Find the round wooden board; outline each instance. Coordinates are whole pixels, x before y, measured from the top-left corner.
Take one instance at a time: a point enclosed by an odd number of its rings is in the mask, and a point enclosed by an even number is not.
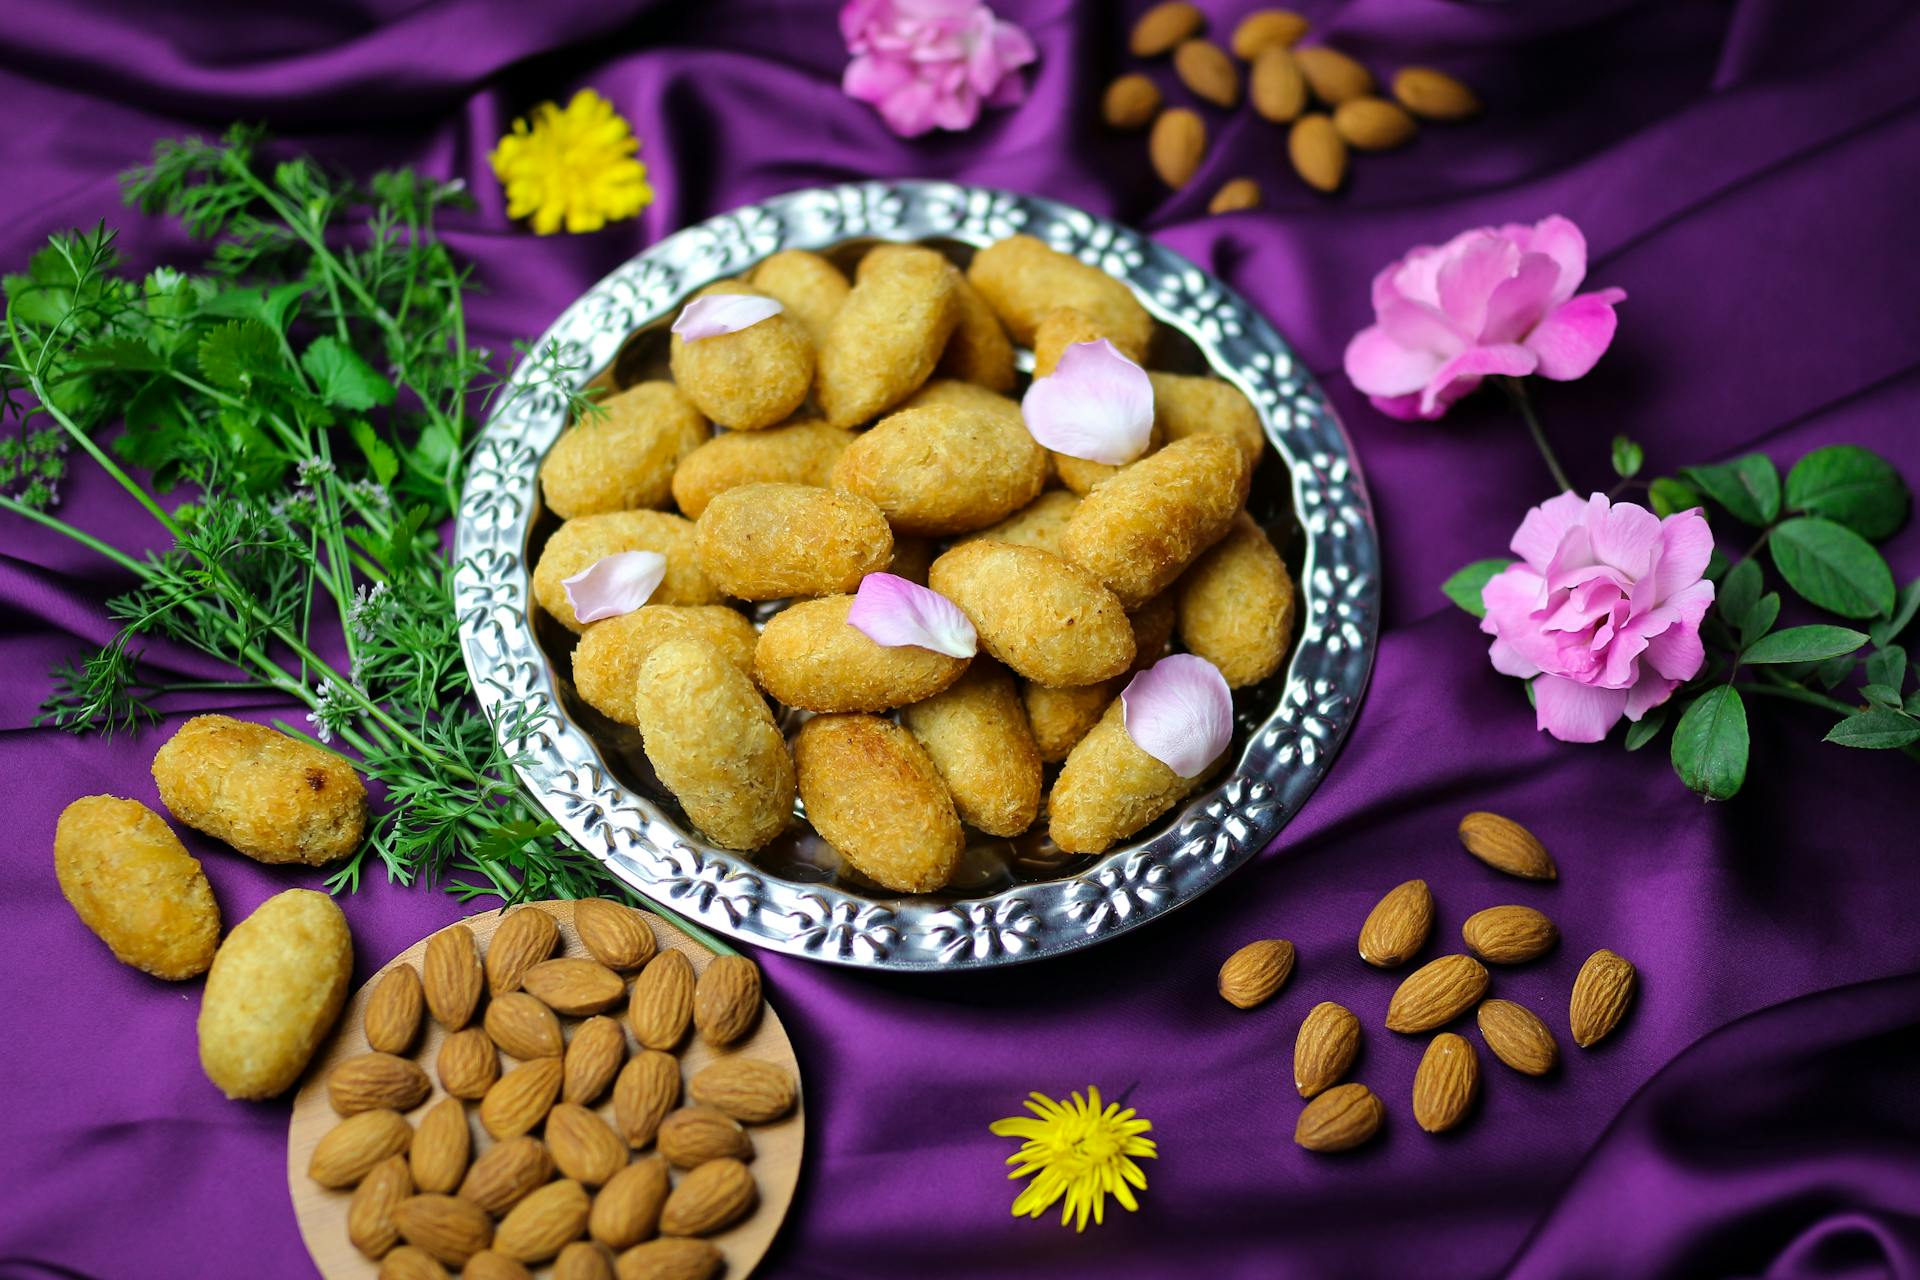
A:
[[[291,1196],[302,1235],[316,1267],[327,1280],[375,1280],[379,1269],[348,1242],[345,1223],[352,1190],[329,1190],[308,1179],[307,1170],[314,1146],[340,1119],[329,1103],[324,1081],[336,1063],[368,1051],[362,1023],[368,997],[381,978],[396,965],[411,964],[419,972],[427,941],[424,937],[392,960],[350,997],[335,1030],[311,1067],[295,1101],[289,1129],[288,1173]],[[769,1249],[795,1193],[804,1144],[804,1097],[798,1097],[793,1111],[776,1123],[749,1127],[756,1153],[751,1165],[759,1193],[759,1203],[753,1215],[711,1239],[726,1257],[722,1280],[745,1280]],[[768,1002],[752,1035],[738,1046],[716,1051],[692,1032],[679,1053],[685,1080],[717,1057],[736,1053],[783,1065],[799,1083],[798,1065],[791,1043],[776,1012]],[[427,1016],[413,1055],[434,1082],[428,1098],[407,1116],[415,1123],[443,1094],[433,1064],[446,1032]],[[712,953],[652,913],[643,912],[660,946],[684,952],[698,974],[714,958]],[[573,902],[550,900],[512,909],[540,909],[554,916],[562,939],[555,955],[587,956],[573,927]],[[503,915],[497,909],[465,919],[483,955]],[[493,1143],[477,1119],[478,1102],[467,1103],[475,1159]],[[627,1029],[629,1054],[639,1048],[626,1024],[624,1001],[607,1012]],[[594,1109],[612,1122],[611,1089]],[[552,1264],[530,1269],[538,1276],[551,1276]],[[517,1062],[502,1054],[502,1074]],[[579,1019],[562,1019],[570,1035]],[[478,1026],[485,1000],[472,1021]]]

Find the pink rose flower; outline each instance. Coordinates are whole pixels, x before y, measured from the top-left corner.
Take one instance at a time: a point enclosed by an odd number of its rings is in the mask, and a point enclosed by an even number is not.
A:
[[[1708,524],[1698,508],[1661,518],[1632,503],[1611,504],[1602,493],[1585,500],[1565,492],[1530,510],[1509,545],[1523,559],[1490,580],[1481,593],[1486,612],[1480,629],[1495,637],[1489,651],[1493,666],[1501,673],[1531,680],[1539,728],[1567,742],[1599,742],[1623,714],[1633,722],[1668,699],[1675,688],[1698,673],[1705,660],[1699,625],[1714,597],[1714,585],[1703,577],[1714,543]]]
[[[1354,336],[1344,353],[1347,375],[1379,410],[1399,419],[1436,419],[1489,375],[1539,375],[1560,382],[1584,377],[1610,345],[1617,325],[1613,306],[1627,297],[1618,287],[1575,295],[1588,269],[1586,241],[1578,226],[1556,214],[1530,227],[1516,224],[1464,232],[1441,247],[1419,246],[1375,276],[1372,293],[1377,322]]]
[[[918,136],[936,128],[961,132],[974,124],[983,105],[1011,106],[1024,99],[1024,83],[1016,71],[1037,58],[1036,46],[1020,27],[998,19],[988,6],[975,0],[851,0],[840,10],[840,27],[853,58],[843,75],[843,89],[850,97],[876,105],[889,128],[902,137]]]

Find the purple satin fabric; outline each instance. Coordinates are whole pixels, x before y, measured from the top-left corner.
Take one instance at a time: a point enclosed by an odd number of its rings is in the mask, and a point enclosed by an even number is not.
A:
[[[111,217],[133,264],[196,260],[179,229],[118,210],[115,177],[161,137],[253,118],[341,167],[411,164],[469,180],[481,207],[447,232],[482,284],[471,329],[499,350],[538,333],[586,284],[686,221],[798,186],[863,177],[934,176],[1040,192],[1139,224],[1247,292],[1327,382],[1369,474],[1388,566],[1378,667],[1360,720],[1330,777],[1279,842],[1218,892],[1115,944],[1045,965],[959,979],[868,976],[766,955],[769,986],[805,1062],[811,1135],[802,1188],[764,1275],[783,1277],[1479,1277],[1920,1277],[1920,956],[1911,761],[1817,744],[1822,717],[1781,703],[1754,707],[1753,782],[1735,803],[1704,806],[1679,787],[1661,750],[1565,747],[1537,734],[1519,689],[1487,666],[1484,638],[1435,589],[1461,563],[1496,554],[1548,480],[1513,417],[1490,395],[1466,401],[1441,425],[1394,424],[1372,411],[1337,372],[1345,339],[1368,319],[1368,280],[1403,249],[1478,224],[1569,214],[1592,241],[1592,284],[1627,288],[1618,342],[1584,383],[1539,388],[1541,413],[1576,479],[1604,488],[1608,439],[1625,430],[1646,444],[1650,473],[1761,448],[1783,463],[1834,440],[1872,446],[1920,480],[1916,298],[1920,298],[1920,17],[1898,0],[1515,4],[1390,0],[1299,4],[1329,36],[1381,69],[1416,61],[1454,69],[1483,91],[1490,113],[1474,124],[1426,130],[1404,153],[1360,158],[1343,196],[1313,197],[1284,170],[1282,134],[1248,114],[1206,113],[1217,140],[1195,185],[1168,197],[1146,175],[1142,142],[1098,127],[1097,91],[1122,65],[1126,21],[1145,5],[997,0],[1042,49],[1029,101],[966,135],[903,143],[836,87],[843,60],[830,3],[793,0],[377,0],[298,6],[11,0],[0,15],[0,262],[15,270],[49,231]],[[109,635],[101,603],[123,585],[83,548],[10,521],[0,532],[0,775],[8,779],[7,1044],[0,1052],[0,1277],[207,1278],[309,1276],[285,1185],[286,1106],[228,1103],[202,1078],[193,1053],[198,984],[165,985],[113,963],[60,899],[48,852],[58,810],[76,795],[109,791],[158,805],[147,767],[161,732],[109,741],[29,728],[48,666]],[[1418,875],[1439,898],[1438,954],[1473,910],[1508,900],[1541,906],[1566,935],[1551,958],[1494,979],[1559,1030],[1566,1063],[1552,1079],[1524,1080],[1482,1054],[1485,1100],[1464,1129],[1436,1140],[1414,1126],[1407,1094],[1422,1043],[1380,1029],[1395,982],[1354,955],[1356,925],[1381,891]],[[590,237],[537,239],[507,224],[484,157],[515,113],[590,83],[634,120],[658,199],[641,219]],[[1142,1210],[1085,1235],[1008,1216],[1007,1143],[986,1131],[1032,1088],[1059,1096],[1092,1083],[1140,1108],[1161,1144]],[[1358,1074],[1387,1100],[1387,1132],[1368,1149],[1330,1160],[1294,1148],[1290,1052],[1299,1018],[1323,998],[1349,1004],[1367,1028]],[[348,901],[360,975],[463,911],[447,895],[376,883]],[[1639,964],[1643,992],[1619,1034],[1594,1052],[1572,1048],[1565,999],[1581,957],[1607,945]],[[1483,806],[1522,818],[1555,850],[1563,879],[1542,888],[1499,878],[1458,851],[1456,819]],[[1211,995],[1218,960],[1240,942],[1277,934],[1299,945],[1297,975],[1273,1006],[1241,1014]],[[62,514],[132,551],[154,545],[157,530],[98,473],[77,462]],[[231,922],[314,872],[265,869],[185,830]],[[1211,190],[1241,173],[1262,181],[1264,212],[1206,218]],[[1886,548],[1900,580],[1920,574],[1920,535],[1909,527]],[[166,668],[217,679],[217,666],[155,646]],[[1221,28],[1253,5],[1202,0]],[[220,705],[266,719],[289,708],[230,699]]]

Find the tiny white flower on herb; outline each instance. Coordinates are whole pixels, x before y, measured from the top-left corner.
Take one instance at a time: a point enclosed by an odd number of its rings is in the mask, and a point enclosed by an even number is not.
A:
[[[587,623],[630,613],[644,605],[663,580],[666,562],[661,554],[649,551],[630,551],[611,554],[561,582],[566,596],[580,622]]]
[[[322,679],[315,690],[316,704],[315,709],[306,714],[306,720],[314,726],[316,737],[324,744],[331,744],[336,728],[350,716],[350,708],[338,699],[339,691],[330,679]]]
[[[348,610],[348,623],[356,639],[362,643],[370,643],[374,637],[374,630],[388,600],[388,585],[381,581],[370,588],[364,584],[358,587]]]
[[[1052,373],[1033,382],[1022,400],[1022,414],[1034,440],[1056,453],[1111,465],[1124,465],[1140,457],[1149,446],[1154,419],[1153,386],[1145,371],[1118,351],[1107,339],[1069,345]]]
[[[971,658],[978,649],[975,627],[957,605],[939,593],[890,573],[871,573],[861,580],[847,618],[848,623],[883,647],[919,647],[957,658]]]
[[[1213,663],[1192,654],[1173,654],[1136,675],[1121,693],[1124,728],[1136,745],[1185,779],[1200,776],[1228,747],[1233,734],[1233,713],[1230,688]]]
[[[686,306],[671,327],[671,331],[689,343],[712,337],[738,332],[784,311],[784,305],[775,299],[756,295],[730,294],[712,294],[695,299]]]
[[[303,486],[311,485],[313,476],[333,473],[336,469],[331,462],[316,456],[305,459],[299,462],[296,469],[298,483]]]

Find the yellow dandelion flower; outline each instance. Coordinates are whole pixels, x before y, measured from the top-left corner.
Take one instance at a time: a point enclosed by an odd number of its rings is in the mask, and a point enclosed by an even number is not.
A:
[[[1064,1196],[1061,1223],[1073,1222],[1077,1231],[1083,1231],[1090,1215],[1096,1225],[1102,1222],[1105,1197],[1111,1193],[1128,1212],[1138,1208],[1133,1189],[1145,1190],[1147,1179],[1133,1158],[1157,1158],[1155,1141],[1139,1136],[1151,1130],[1151,1122],[1116,1104],[1102,1105],[1098,1089],[1089,1086],[1085,1099],[1076,1091],[1067,1105],[1035,1091],[1024,1105],[1033,1115],[1008,1117],[989,1126],[994,1135],[1026,1139],[1018,1153],[1008,1159],[1010,1180],[1037,1174],[1013,1202],[1012,1215],[1038,1217]]]
[[[507,195],[510,218],[531,217],[532,230],[544,236],[563,229],[571,233],[593,232],[612,222],[633,217],[653,200],[644,165],[635,157],[639,146],[628,121],[615,111],[612,104],[591,89],[580,89],[564,109],[551,102],[538,104],[528,118],[517,119],[490,156],[491,166]]]

